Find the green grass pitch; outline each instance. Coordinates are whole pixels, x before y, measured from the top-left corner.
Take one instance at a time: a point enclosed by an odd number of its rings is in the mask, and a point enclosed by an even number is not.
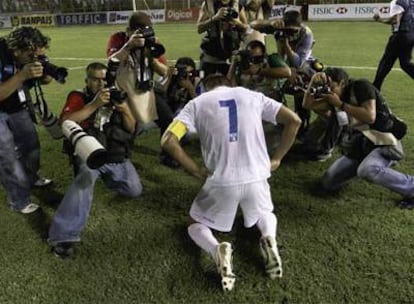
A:
[[[313,185],[333,160],[322,163],[297,160],[292,151],[270,181],[278,222],[278,237],[284,269],[284,278],[270,282],[264,275],[258,249],[258,232],[254,229],[245,230],[239,217],[231,233],[219,237],[234,244],[234,270],[237,276],[235,289],[230,294],[223,294],[206,255],[202,254],[187,236],[188,212],[192,200],[202,184],[181,170],[173,170],[159,165],[159,131],[155,128],[135,140],[132,158],[144,184],[144,194],[139,199],[122,199],[105,189],[101,182],[97,182],[91,215],[74,258],[69,260],[61,260],[54,257],[43,238],[57,205],[49,201],[43,192],[34,190],[32,200],[42,206],[43,214],[36,216],[25,216],[11,212],[7,207],[4,191],[0,191],[0,303],[305,303],[414,303],[414,211],[401,210],[395,207],[400,195],[360,180],[354,180],[339,194],[329,197],[318,197]],[[371,22],[321,22],[309,23],[315,34],[314,54],[325,64],[346,67],[351,76],[372,79],[389,34],[389,27]],[[61,28],[44,28],[43,32],[52,38],[50,56],[53,63],[71,68],[66,85],[54,83],[44,88],[45,96],[55,113],[60,112],[68,92],[73,89],[82,88],[84,83],[84,67],[94,59],[104,62],[106,42],[112,32],[123,29],[123,26],[86,26]],[[396,66],[384,82],[383,91],[394,112],[408,123],[410,130],[404,141],[406,157],[396,168],[414,175],[414,142],[411,129],[414,124],[413,81]],[[63,194],[72,179],[72,172],[65,155],[61,153],[61,142],[52,140],[43,128],[39,127],[42,150],[42,175],[54,179],[55,185],[50,194]],[[198,59],[200,38],[193,24],[156,24],[156,31],[167,50],[167,58],[173,60],[183,55]],[[190,154],[201,160],[196,141],[189,146]],[[269,51],[274,50],[274,43],[269,38]],[[0,36],[8,32],[1,30]]]

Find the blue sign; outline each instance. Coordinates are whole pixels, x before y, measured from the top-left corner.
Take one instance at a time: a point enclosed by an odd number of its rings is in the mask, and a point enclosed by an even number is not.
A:
[[[56,15],[56,19],[57,25],[61,26],[72,25],[77,25],[98,24],[107,24],[107,14],[105,13],[80,13],[76,14],[68,14]]]

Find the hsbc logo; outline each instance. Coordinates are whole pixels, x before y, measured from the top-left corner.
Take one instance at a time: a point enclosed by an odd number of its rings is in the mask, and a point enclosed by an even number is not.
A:
[[[339,14],[346,14],[348,10],[346,10],[348,9],[344,7],[340,7],[336,9],[336,12]]]
[[[388,14],[390,12],[390,8],[388,7],[381,7],[379,10],[380,13],[384,14]]]

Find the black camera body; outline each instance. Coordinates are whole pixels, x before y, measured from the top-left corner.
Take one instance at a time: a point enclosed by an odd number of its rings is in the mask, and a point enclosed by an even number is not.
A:
[[[177,72],[176,77],[179,79],[183,79],[189,77],[187,76],[194,77],[200,77],[200,71],[197,70],[193,70],[190,72],[187,71],[187,65],[183,64],[177,64],[176,66]]]
[[[127,96],[126,92],[121,91],[116,88],[115,83],[117,70],[119,66],[119,62],[118,61],[110,60],[108,63],[108,69],[106,75],[106,85],[109,89],[110,95],[110,102],[115,105],[123,103],[127,97]]]
[[[153,46],[156,42],[155,33],[152,27],[150,26],[146,26],[141,28],[140,28],[135,31],[135,34],[140,34],[143,36],[141,37],[145,39],[145,46]]]
[[[317,99],[322,97],[323,94],[327,94],[331,92],[330,87],[328,84],[317,84],[309,88],[310,95]]]
[[[237,11],[232,7],[227,7],[226,9],[227,15],[226,13],[225,19],[226,21],[230,21],[234,19],[238,18],[239,15]]]
[[[43,71],[44,75],[48,75],[52,77],[58,82],[62,84],[64,84],[65,83],[68,72],[67,68],[63,67],[59,67],[51,63],[50,62],[48,57],[44,55],[39,55],[36,59],[41,63],[43,67]]]
[[[277,28],[279,29],[275,29],[274,34],[273,32],[274,37],[276,40],[285,39],[292,37],[298,32],[298,30],[293,28]]]

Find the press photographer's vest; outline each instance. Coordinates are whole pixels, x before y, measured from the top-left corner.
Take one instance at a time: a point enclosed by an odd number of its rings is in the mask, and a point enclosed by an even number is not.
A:
[[[240,33],[235,29],[223,30],[222,26],[222,22],[214,22],[208,27],[206,36],[202,39],[201,48],[206,54],[221,60],[225,60],[231,57],[233,51],[238,49],[240,45],[241,40]],[[217,12],[219,8],[216,1],[212,0],[205,0],[205,6],[207,10],[210,17],[214,16]],[[238,0],[232,0],[230,6],[239,13]]]
[[[414,0],[398,0],[396,4],[404,8],[404,12],[400,21],[400,25],[398,31],[401,32],[410,32],[414,31]]]
[[[103,127],[103,131],[96,127],[95,123],[97,111],[89,117],[81,124],[85,132],[94,137],[103,145],[108,152],[108,158],[107,162],[111,162],[115,163],[124,161],[124,159],[128,158],[130,154],[130,145],[134,135],[123,129],[123,121],[122,114],[117,111],[113,111],[110,115],[109,120]],[[95,98],[85,90],[76,90],[69,93],[69,97],[72,94],[81,94],[85,105],[91,102]]]
[[[15,75],[16,71],[15,63],[14,58],[12,54],[9,50],[7,46],[6,42],[4,38],[0,38],[0,83],[3,83]],[[0,102],[0,111],[8,113],[16,112],[22,110],[25,106],[26,102],[30,97],[26,89],[21,88],[20,90],[17,90],[4,100]]]

